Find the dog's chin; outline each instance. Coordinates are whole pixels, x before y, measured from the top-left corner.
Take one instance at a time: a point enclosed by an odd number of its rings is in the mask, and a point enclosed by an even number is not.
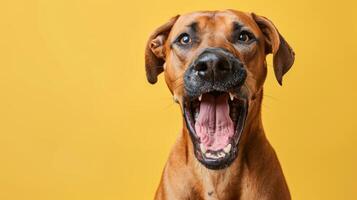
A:
[[[214,170],[223,169],[231,165],[237,157],[240,138],[244,128],[244,126],[248,111],[248,99],[241,98],[234,94],[227,92],[210,91],[210,92],[201,94],[200,96],[195,98],[185,99],[183,103],[183,113],[187,128],[191,137],[194,149],[194,154],[198,161],[208,168]],[[206,113],[199,113],[201,108],[205,108],[202,103],[208,104],[203,100],[207,96],[218,98],[223,95],[226,95],[226,108],[229,107],[228,111],[225,111],[227,116],[229,112],[230,131],[222,132],[207,131],[207,135],[202,134],[202,128],[197,129],[197,123],[204,121]],[[207,112],[207,111],[200,111],[202,112]]]

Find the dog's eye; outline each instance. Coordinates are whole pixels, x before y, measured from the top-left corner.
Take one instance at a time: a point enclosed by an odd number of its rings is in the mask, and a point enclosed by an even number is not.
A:
[[[178,42],[183,45],[185,45],[190,44],[192,40],[191,39],[190,35],[186,34],[188,33],[184,33],[180,35],[178,39]]]
[[[239,35],[238,40],[242,42],[249,42],[252,38],[251,34],[250,33],[246,31],[242,31]]]

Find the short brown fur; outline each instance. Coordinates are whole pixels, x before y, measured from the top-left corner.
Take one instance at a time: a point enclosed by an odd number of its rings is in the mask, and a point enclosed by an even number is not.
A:
[[[147,45],[145,57],[147,78],[150,83],[156,83],[158,74],[164,71],[166,82],[175,99],[182,107],[184,92],[183,75],[189,64],[202,50],[208,47],[218,47],[227,49],[244,62],[248,73],[244,86],[249,97],[249,109],[245,127],[242,134],[237,158],[229,167],[219,170],[212,170],[208,169],[198,162],[194,155],[192,142],[184,121],[182,132],[172,150],[163,172],[161,181],[155,196],[155,200],[219,200],[250,200],[259,199],[274,200],[281,199],[286,200],[291,199],[289,191],[280,165],[275,152],[265,136],[261,118],[261,106],[263,95],[263,85],[266,77],[267,69],[265,58],[268,53],[272,53],[274,70],[277,80],[281,85],[283,75],[290,69],[294,61],[294,52],[272,23],[267,19],[252,13],[247,13],[230,10],[225,11],[197,12],[175,17],[157,29],[150,37]],[[239,49],[226,39],[231,30],[230,25],[233,21],[239,21],[250,29],[258,39],[257,44],[249,49]],[[199,34],[201,39],[200,45],[187,51],[182,51],[172,46],[175,37],[192,22],[197,22],[200,30]]]

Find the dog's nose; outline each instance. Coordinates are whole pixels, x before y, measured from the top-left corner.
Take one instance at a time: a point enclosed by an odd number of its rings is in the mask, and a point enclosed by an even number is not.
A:
[[[184,76],[185,94],[189,97],[196,97],[204,92],[213,90],[218,91],[225,91],[233,89],[237,89],[243,85],[246,79],[247,75],[246,69],[244,65],[238,57],[227,49],[221,48],[206,48],[197,56],[185,71]]]
[[[196,73],[203,78],[207,79],[220,80],[224,78],[227,74],[229,74],[232,69],[232,66],[230,62],[226,56],[222,54],[215,52],[204,52],[204,53],[200,55],[196,62],[194,66],[194,70],[196,70]]]

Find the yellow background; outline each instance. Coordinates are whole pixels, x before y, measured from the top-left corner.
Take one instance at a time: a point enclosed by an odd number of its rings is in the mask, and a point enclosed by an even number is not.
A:
[[[146,82],[144,70],[144,48],[147,37],[155,28],[176,14],[205,9],[221,9],[230,8],[255,12],[271,19],[296,52],[296,61],[292,69],[285,77],[283,87],[278,86],[271,69],[265,85],[265,99],[263,105],[263,119],[267,136],[277,152],[294,199],[312,200],[323,199],[357,199],[357,160],[356,94],[357,18],[356,5],[352,0],[328,1],[299,0],[295,1],[237,0],[182,0],[178,1],[138,0],[121,1],[115,0],[1,0],[0,5],[0,200],[111,199],[152,199],[170,149],[180,131],[181,121],[178,105],[174,104],[161,75],[158,84],[151,86]]]

